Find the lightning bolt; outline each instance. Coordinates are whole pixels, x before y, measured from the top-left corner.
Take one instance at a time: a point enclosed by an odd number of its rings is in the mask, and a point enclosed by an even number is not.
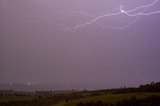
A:
[[[119,11],[115,13],[113,12],[109,14],[104,14],[97,17],[92,19],[92,20],[89,21],[82,24],[78,24],[71,28],[70,27],[62,28],[64,26],[62,23],[60,26],[61,30],[64,31],[69,31],[73,32],[77,30],[79,28],[84,27],[91,24],[95,23],[101,27],[102,28],[108,28],[119,29],[123,30],[121,29],[126,29],[128,27],[132,24],[136,22],[141,16],[146,16],[154,14],[156,14],[160,13],[160,10],[146,13],[145,12],[148,8],[154,5],[160,1],[158,0],[155,1],[150,4],[134,8],[135,9],[127,10],[123,9],[123,5],[122,5],[119,7]],[[120,14],[124,14],[129,17],[136,17],[135,19],[126,25],[121,27],[113,26],[104,26],[98,23],[98,20],[109,17],[113,16],[122,15]],[[143,9],[143,11],[141,12],[136,13],[132,14],[132,12],[134,12],[138,10],[140,10]],[[90,17],[92,16],[88,15],[90,14],[85,13],[85,15],[83,12],[83,15]],[[70,16],[74,14],[70,14],[66,19]],[[116,9],[114,11],[118,9],[116,7]]]
[[[69,11],[57,12],[54,14],[67,14],[62,17],[63,18],[57,17],[49,17],[46,15],[40,12],[36,11],[34,11],[31,13],[22,14],[18,16],[12,17],[7,19],[3,18],[0,19],[0,21],[4,20],[7,21],[16,20],[20,18],[27,18],[25,17],[30,16],[44,19],[44,20],[48,21],[53,24],[57,24],[58,22],[58,27],[59,25],[61,31],[68,31],[73,32],[80,28],[93,24],[95,24],[104,29],[106,28],[110,28],[115,29],[122,30],[127,28],[138,20],[142,16],[147,16],[160,13],[160,10],[148,12],[146,12],[146,10],[153,6],[157,4],[160,0],[157,0],[147,5],[139,6],[141,7],[136,7],[130,10],[125,10],[123,6],[124,5],[119,5],[121,6],[117,7],[112,11],[108,14],[105,13],[91,14],[83,12],[75,11]],[[117,17],[121,15],[123,15],[134,19],[125,25],[121,26],[109,25],[103,25],[98,22],[102,19],[106,19],[110,17],[116,16]],[[79,16],[83,16],[87,17],[88,20],[84,22],[76,24],[76,23],[70,27],[71,26],[67,26],[63,23],[66,23],[69,18],[72,18],[70,19],[74,20],[74,16],[77,14],[81,15]]]

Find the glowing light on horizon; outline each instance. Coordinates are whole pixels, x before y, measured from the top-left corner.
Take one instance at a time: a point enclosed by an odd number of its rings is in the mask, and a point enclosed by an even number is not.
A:
[[[8,84],[13,85],[13,83],[11,82]]]
[[[31,83],[26,84],[29,86],[31,86]]]

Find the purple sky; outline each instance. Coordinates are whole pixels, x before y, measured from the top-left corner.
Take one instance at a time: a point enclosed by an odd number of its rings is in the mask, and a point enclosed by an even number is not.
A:
[[[160,14],[154,14],[147,16],[142,16],[134,23],[125,29],[121,30],[112,28],[108,28],[104,29],[100,27],[95,23],[78,28],[75,32],[61,30],[60,25],[64,27],[74,28],[78,24],[82,24],[103,13],[111,13],[114,9],[123,5],[124,9],[131,9],[154,2],[154,0],[80,0],[0,0],[0,82],[39,82],[62,83],[79,83],[118,84],[124,83],[129,85],[136,83],[146,83],[154,81],[160,81],[160,19]],[[108,17],[96,21],[105,26],[123,26],[135,19],[137,17],[128,17],[124,14]],[[147,9],[147,12],[160,10],[160,1],[158,3]],[[79,12],[84,12],[92,15],[92,18],[83,15]],[[77,13],[68,16],[72,11],[77,11]]]

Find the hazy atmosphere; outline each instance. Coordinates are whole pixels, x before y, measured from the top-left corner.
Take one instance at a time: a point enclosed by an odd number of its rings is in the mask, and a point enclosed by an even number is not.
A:
[[[0,83],[8,83],[12,82],[21,83],[45,83],[68,84],[95,84],[104,85],[107,87],[134,86],[138,84],[149,83],[153,81],[160,81],[160,4],[160,0],[83,0],[0,0]],[[132,11],[127,14],[127,10],[131,10],[142,6],[145,6],[143,7]]]

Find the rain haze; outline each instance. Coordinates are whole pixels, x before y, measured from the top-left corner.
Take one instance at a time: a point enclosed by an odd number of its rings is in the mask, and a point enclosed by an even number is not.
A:
[[[93,84],[95,88],[100,84],[99,88],[103,88],[127,86],[135,86],[139,84],[149,83],[153,81],[160,81],[160,29],[160,16],[159,12],[147,15],[127,16],[125,13],[103,17],[92,22],[93,23],[83,24],[93,20],[100,16],[105,14],[118,13],[123,6],[123,11],[133,9],[137,7],[144,6],[152,3],[156,0],[0,0],[0,83],[42,83],[65,84]],[[141,8],[133,12],[132,14],[140,13],[143,12],[148,13],[160,10],[160,1],[147,8]]]

